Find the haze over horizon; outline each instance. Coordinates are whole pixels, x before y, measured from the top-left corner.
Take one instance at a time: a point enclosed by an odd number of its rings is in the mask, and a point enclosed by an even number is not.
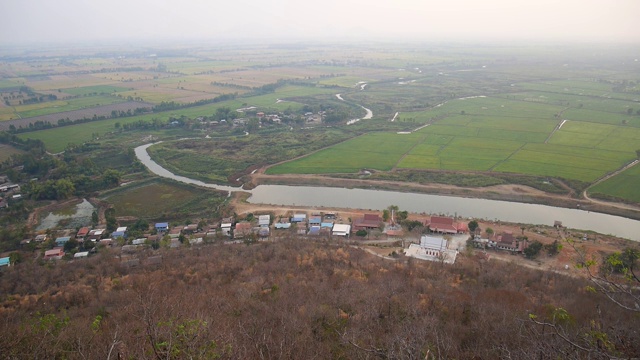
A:
[[[203,0],[113,0],[107,3],[81,0],[63,0],[55,2],[47,0],[6,0],[0,15],[0,46],[35,43],[65,43],[95,41],[114,41],[165,40],[169,41],[250,39],[268,42],[314,39],[321,40],[346,40],[350,39],[439,41],[458,40],[516,41],[520,40],[628,43],[640,43],[640,32],[637,17],[640,12],[640,0],[564,0],[560,2],[553,0],[522,1],[516,0],[470,0],[432,1],[398,0],[391,1],[329,0],[312,4],[296,0],[269,0],[258,2],[243,0],[220,3]]]

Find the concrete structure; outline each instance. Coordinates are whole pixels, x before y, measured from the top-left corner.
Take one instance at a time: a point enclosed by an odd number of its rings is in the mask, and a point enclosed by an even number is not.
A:
[[[454,263],[457,255],[457,251],[448,249],[448,242],[446,239],[439,237],[434,237],[426,235],[423,235],[420,240],[420,244],[412,244],[405,251],[406,256],[412,257],[424,260],[435,261],[442,261],[450,264]]]
[[[351,231],[351,225],[345,224],[334,224],[332,231],[332,235],[337,236],[343,236],[348,237]]]

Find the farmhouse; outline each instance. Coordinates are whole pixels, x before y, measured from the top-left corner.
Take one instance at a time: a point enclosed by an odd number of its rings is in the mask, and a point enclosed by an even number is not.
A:
[[[356,232],[360,230],[366,230],[375,229],[379,227],[382,220],[379,215],[375,214],[365,214],[363,218],[354,219],[356,220],[353,223],[353,231]]]

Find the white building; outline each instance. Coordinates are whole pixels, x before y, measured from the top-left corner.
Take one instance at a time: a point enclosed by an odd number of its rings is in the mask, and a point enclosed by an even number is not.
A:
[[[447,263],[454,263],[458,251],[448,249],[448,241],[441,237],[436,237],[425,235],[423,235],[420,240],[420,244],[411,244],[404,254],[408,256],[424,260],[437,261],[443,261]]]
[[[334,224],[333,228],[332,229],[332,235],[337,236],[343,236],[347,237],[350,233],[351,229],[351,225],[345,224]]]

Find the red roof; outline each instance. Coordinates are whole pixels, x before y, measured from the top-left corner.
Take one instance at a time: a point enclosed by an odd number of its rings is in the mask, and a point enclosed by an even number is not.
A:
[[[360,228],[375,228],[379,227],[380,223],[382,220],[379,215],[375,214],[365,214],[363,218],[359,218],[354,220],[353,224],[354,230]]]
[[[87,227],[84,227],[80,228],[76,236],[79,237],[84,237],[89,233],[90,229]]]

